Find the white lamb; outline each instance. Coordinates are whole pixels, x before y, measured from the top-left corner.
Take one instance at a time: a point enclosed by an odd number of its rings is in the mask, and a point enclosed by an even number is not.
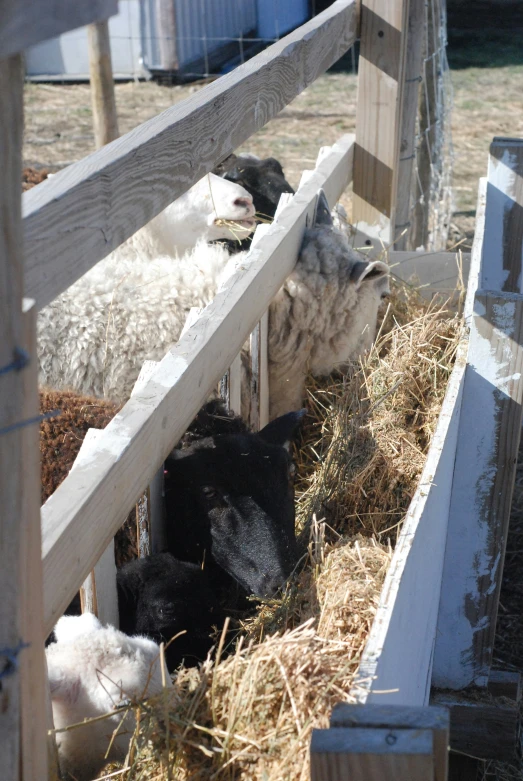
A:
[[[87,613],[81,616],[63,616],[55,627],[56,642],[47,647],[46,653],[55,730],[108,714],[123,705],[159,693],[162,689],[162,678],[158,644],[141,636],[129,637],[112,627],[103,627],[94,615]],[[84,781],[94,778],[107,761],[121,760],[125,758],[135,725],[134,715],[132,710],[118,712],[103,719],[56,734],[61,768],[64,777]],[[172,685],[168,673],[164,677],[168,686]]]

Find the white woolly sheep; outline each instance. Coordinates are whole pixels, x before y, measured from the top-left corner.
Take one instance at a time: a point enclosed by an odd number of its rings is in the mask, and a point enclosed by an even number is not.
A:
[[[220,245],[210,245],[200,242],[180,259],[164,256],[142,258],[138,253],[134,258],[115,258],[114,253],[102,261],[38,314],[38,353],[40,368],[40,383],[56,389],[71,389],[79,393],[107,398],[120,403],[129,398],[144,360],[161,360],[169,348],[178,340],[190,308],[206,306],[214,297],[220,277],[229,261],[227,249]]]
[[[129,702],[159,693],[162,689],[162,676],[158,645],[152,640],[137,636],[130,637],[110,626],[103,627],[94,615],[87,613],[81,616],[63,616],[55,627],[56,642],[47,647],[46,653],[55,729],[59,730],[74,724],[108,714]],[[132,711],[121,711],[97,721],[56,734],[61,767],[64,777],[84,781],[94,778],[107,761],[121,760],[125,758],[135,723]],[[166,684],[171,686],[170,677],[166,674]]]
[[[57,388],[72,388],[77,392],[107,397],[118,402],[127,401],[145,359],[160,360],[180,336],[189,308],[206,306],[214,296],[221,280],[225,280],[246,257],[242,254],[231,257],[223,246],[200,243],[180,259],[163,256],[152,259],[108,257],[40,313],[38,320],[38,347],[41,383]],[[300,406],[303,398],[305,377],[308,370],[317,375],[328,374],[369,348],[374,338],[378,307],[382,296],[388,292],[388,266],[378,261],[368,262],[350,248],[346,237],[334,227],[324,194],[319,197],[315,225],[306,232],[297,265],[271,304],[269,333],[270,419]],[[243,413],[248,413],[249,393],[244,393]]]

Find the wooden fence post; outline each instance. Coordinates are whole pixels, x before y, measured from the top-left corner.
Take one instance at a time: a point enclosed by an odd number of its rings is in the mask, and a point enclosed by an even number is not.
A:
[[[94,130],[96,147],[99,148],[119,137],[111,58],[108,20],[91,24],[87,26],[91,92]]]
[[[23,344],[30,360],[23,373],[24,384],[23,401],[23,420],[36,419],[35,423],[22,429],[23,490],[21,524],[20,591],[20,612],[21,636],[28,645],[21,658],[20,666],[21,706],[21,779],[28,781],[39,779],[54,779],[58,777],[56,746],[54,735],[48,739],[47,730],[52,727],[52,713],[49,724],[48,707],[48,684],[44,645],[43,608],[40,512],[40,495],[41,491],[38,412],[39,408],[38,385],[38,368],[36,354],[36,309],[33,300],[24,299],[24,335]]]
[[[19,663],[25,639],[21,634],[20,607],[20,561],[24,483],[22,458],[23,428],[9,428],[22,422],[24,411],[24,355],[22,351],[22,306],[23,272],[21,205],[21,153],[23,130],[23,69],[21,56],[15,55],[0,61],[0,167],[2,171],[2,186],[0,190],[0,335],[0,438],[0,722],[0,754],[2,765],[2,778],[6,781],[16,781],[19,777],[20,726],[20,686]]]
[[[357,229],[354,247],[365,246],[380,251],[384,243],[387,247],[394,242],[393,230],[395,223],[396,197],[398,185],[398,165],[402,124],[402,109],[405,81],[409,0],[361,0],[361,38],[358,83],[358,97],[356,119],[356,142],[354,152],[353,187],[353,221]]]
[[[392,197],[395,204],[393,237],[395,250],[409,250],[408,242],[411,214],[412,175],[416,153],[416,121],[418,110],[422,64],[422,33],[425,15],[425,0],[409,0],[406,61],[404,73],[403,98],[401,108],[400,134],[397,185]]]

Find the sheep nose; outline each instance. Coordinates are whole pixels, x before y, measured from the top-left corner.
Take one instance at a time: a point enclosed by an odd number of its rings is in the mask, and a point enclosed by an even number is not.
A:
[[[254,208],[253,201],[251,197],[240,197],[234,200],[233,205],[238,207],[242,207],[246,209],[249,215],[254,215]]]
[[[276,576],[264,575],[262,582],[262,590],[263,594],[266,598],[271,597],[280,589],[285,582],[287,578],[282,575]]]

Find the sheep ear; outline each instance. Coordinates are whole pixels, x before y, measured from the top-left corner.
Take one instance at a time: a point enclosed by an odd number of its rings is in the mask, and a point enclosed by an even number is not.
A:
[[[326,196],[322,188],[318,193],[313,222],[313,227],[323,225],[332,226],[333,224],[331,213]]]
[[[285,447],[288,451],[290,448],[290,443],[295,435],[303,417],[306,413],[305,409],[290,412],[275,419],[258,432],[260,437],[265,441],[271,444],[276,444]]]
[[[357,261],[354,265],[351,274],[351,280],[353,280],[358,288],[360,287],[363,282],[375,282],[389,274],[389,268],[387,264],[381,261]]]

